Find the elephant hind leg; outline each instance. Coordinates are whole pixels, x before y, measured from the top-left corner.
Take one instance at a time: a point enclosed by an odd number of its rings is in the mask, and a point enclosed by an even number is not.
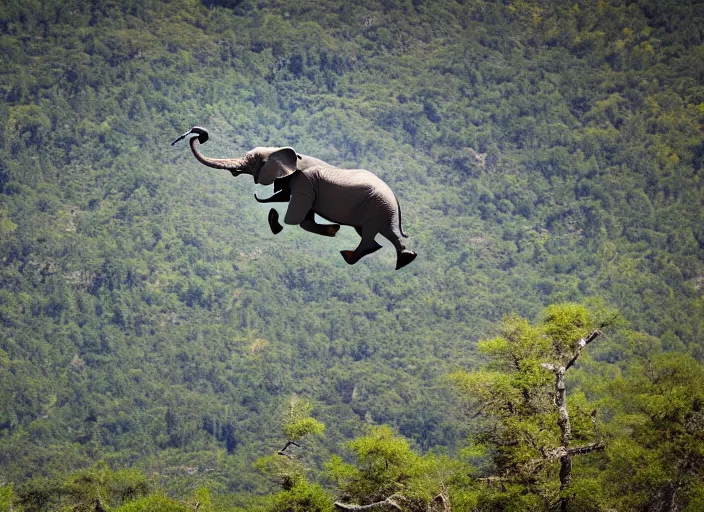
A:
[[[397,253],[397,257],[396,270],[398,270],[409,264],[417,257],[416,253],[407,249],[404,242],[399,229],[389,226],[380,230],[380,234],[389,240],[395,246]]]
[[[345,250],[339,251],[345,260],[348,264],[352,265],[358,262],[361,258],[365,256],[373,253],[382,248],[382,246],[374,241],[373,242],[374,246],[369,246],[364,248],[360,248],[362,244],[353,251],[349,250]]]
[[[363,257],[373,253],[382,248],[383,247],[374,240],[376,233],[371,234],[365,232],[363,228],[354,227],[362,238],[358,246],[354,251],[346,250],[340,251],[342,256],[348,264],[352,265],[358,262]]]
[[[391,226],[385,226],[378,232],[383,236],[389,240],[394,246],[398,254],[405,251],[406,247],[398,228],[395,229]]]
[[[397,263],[395,269],[398,270],[411,263],[417,256],[416,252],[406,250],[397,254]]]

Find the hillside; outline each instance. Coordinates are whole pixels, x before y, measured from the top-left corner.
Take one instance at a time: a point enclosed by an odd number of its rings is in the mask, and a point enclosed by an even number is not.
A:
[[[308,458],[315,474],[342,442],[363,434],[369,423],[391,425],[417,449],[457,453],[474,425],[455,415],[444,375],[480,363],[476,342],[497,335],[502,318],[512,312],[532,320],[549,304],[599,298],[618,309],[630,328],[659,338],[664,349],[704,359],[704,195],[702,189],[704,98],[703,11],[697,2],[580,2],[388,1],[144,1],[9,1],[0,6],[0,443],[0,483],[55,476],[103,460],[115,467],[135,467],[160,477],[172,491],[206,484],[222,492],[265,492],[271,488],[251,467],[251,462],[279,448],[281,416],[293,394],[313,401],[313,415],[327,425],[325,436],[311,442]],[[415,263],[396,273],[390,246],[350,268],[338,253],[358,243],[351,227],[333,239],[317,237],[290,226],[274,237],[265,223],[268,206],[255,204],[252,193],[267,194],[246,176],[237,178],[199,165],[184,145],[171,147],[168,142],[194,125],[207,126],[212,138],[201,148],[208,156],[239,156],[256,145],[288,146],[342,166],[368,168],[389,183],[400,199],[410,248],[420,253]],[[616,364],[628,356],[618,339],[593,350],[595,359]]]

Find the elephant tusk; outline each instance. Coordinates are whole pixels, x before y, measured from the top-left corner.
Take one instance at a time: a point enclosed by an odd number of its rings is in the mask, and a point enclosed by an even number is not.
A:
[[[290,190],[285,189],[275,193],[268,198],[260,199],[255,192],[254,196],[258,203],[282,202],[289,202],[291,198],[291,194]]]

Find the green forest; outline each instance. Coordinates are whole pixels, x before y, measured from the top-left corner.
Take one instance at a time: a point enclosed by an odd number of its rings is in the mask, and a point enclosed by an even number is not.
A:
[[[355,0],[3,0],[0,4],[0,512],[329,512],[345,510],[420,512],[582,511],[704,511],[704,4],[695,0]],[[397,272],[391,244],[350,267],[339,254],[360,240],[351,227],[343,227],[335,238],[319,237],[291,225],[275,237],[268,228],[264,186],[197,163],[185,144],[169,146],[173,139],[197,124],[212,136],[200,149],[211,158],[240,157],[255,146],[285,146],[345,168],[367,168],[390,185],[400,200],[408,245],[419,257]]]

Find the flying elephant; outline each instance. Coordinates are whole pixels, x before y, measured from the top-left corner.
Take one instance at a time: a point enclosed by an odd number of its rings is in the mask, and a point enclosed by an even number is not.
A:
[[[397,253],[396,270],[400,269],[413,261],[418,254],[407,249],[403,239],[408,237],[402,230],[400,205],[395,195],[388,185],[373,173],[363,169],[342,169],[310,156],[297,154],[292,147],[256,147],[240,158],[215,159],[203,156],[195,145],[205,143],[209,137],[206,129],[194,126],[190,131],[178,137],[171,144],[193,135],[189,140],[190,149],[197,160],[208,167],[227,170],[235,177],[245,173],[253,177],[255,184],[274,185],[274,194],[266,199],[254,198],[260,202],[289,202],[283,223],[290,225],[298,225],[305,230],[318,235],[334,237],[342,225],[353,226],[362,239],[354,250],[339,251],[346,262],[352,265],[383,247],[374,240],[379,233],[393,244]],[[273,208],[269,213],[269,224],[275,235],[284,228],[278,223],[278,213]],[[332,223],[326,225],[315,223],[315,214]]]

